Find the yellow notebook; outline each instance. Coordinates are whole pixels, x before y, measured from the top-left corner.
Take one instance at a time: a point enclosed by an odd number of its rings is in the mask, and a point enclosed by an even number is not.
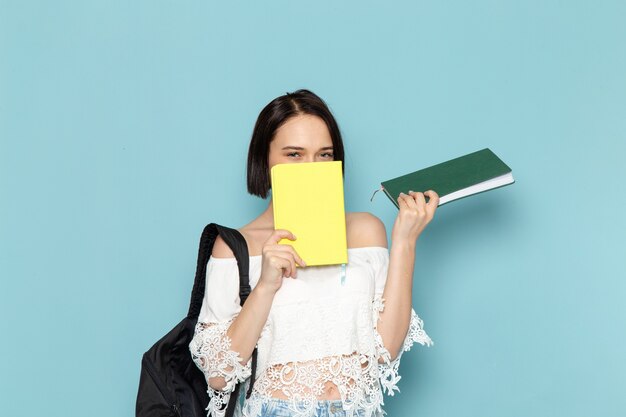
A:
[[[342,161],[290,163],[274,165],[271,170],[272,199],[275,229],[287,229],[297,236],[297,240],[281,239],[280,244],[291,244],[308,266],[340,264],[348,263],[342,168]]]

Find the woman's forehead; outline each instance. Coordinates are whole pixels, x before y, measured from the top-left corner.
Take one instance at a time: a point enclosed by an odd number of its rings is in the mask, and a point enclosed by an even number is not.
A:
[[[325,122],[320,117],[309,115],[299,115],[289,119],[277,130],[273,141],[275,146],[281,148],[285,146],[294,146],[306,148],[313,147],[321,147],[332,146],[332,140],[328,129]]]

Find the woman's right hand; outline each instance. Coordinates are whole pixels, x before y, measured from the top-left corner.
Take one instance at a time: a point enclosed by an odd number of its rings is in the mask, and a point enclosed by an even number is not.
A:
[[[274,231],[266,241],[262,249],[262,267],[260,279],[257,285],[267,289],[274,293],[280,289],[284,277],[291,277],[296,278],[297,274],[297,270],[296,263],[301,266],[307,266],[291,245],[277,243],[284,238],[291,240],[296,240],[296,236],[287,230],[283,229],[279,229]]]

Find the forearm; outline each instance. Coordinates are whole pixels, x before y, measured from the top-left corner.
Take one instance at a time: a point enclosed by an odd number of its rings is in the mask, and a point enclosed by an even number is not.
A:
[[[268,290],[261,286],[257,286],[249,295],[241,310],[227,331],[227,335],[231,340],[231,349],[239,353],[242,359],[242,364],[247,363],[251,356],[261,334],[263,328],[267,320],[274,296],[274,292]]]
[[[229,350],[238,354],[241,359],[240,364],[245,367],[249,361],[252,353],[257,343],[268,316],[271,306],[273,298],[273,293],[258,285],[250,294],[236,318],[235,318],[226,331],[226,335],[230,340],[230,346]],[[207,382],[210,387],[215,390],[223,390],[227,385],[225,376],[213,376],[208,378]],[[225,366],[220,373],[224,372],[228,375],[233,372],[234,366]]]
[[[415,257],[415,242],[397,240],[392,242],[390,254],[388,273],[383,295],[385,306],[379,317],[377,328],[385,346],[393,359],[397,356],[402,346],[408,330],[410,322],[412,305],[412,287]]]

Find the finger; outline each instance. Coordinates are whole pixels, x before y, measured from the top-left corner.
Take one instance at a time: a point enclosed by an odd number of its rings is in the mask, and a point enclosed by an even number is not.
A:
[[[278,245],[287,247],[286,250],[283,250],[283,254],[286,254],[286,258],[289,260],[292,274],[289,274],[295,278],[297,274],[296,259],[297,254],[296,254],[295,250],[292,246],[288,245]]]
[[[306,267],[307,265],[306,263],[294,249],[294,257],[295,257],[298,264],[303,267]]]
[[[302,259],[293,246],[289,245],[289,251],[292,255],[296,262],[301,266],[306,267],[306,264],[304,260]]]
[[[429,201],[427,204],[439,205],[438,204],[440,199],[438,194],[433,190],[429,190],[424,192],[424,195],[429,197]]]
[[[281,266],[285,269],[283,276],[287,277],[291,277],[295,278],[297,274],[297,270],[295,261],[293,256],[290,252],[278,250],[270,252],[274,257],[280,258],[281,262]]]
[[[406,199],[411,199],[410,196],[407,195],[401,192],[397,199],[399,206],[400,209],[410,209],[409,205],[408,204],[408,200]]]
[[[281,239],[285,238],[291,240],[295,240],[297,239],[295,235],[291,232],[287,230],[283,229],[276,229],[269,237],[266,242],[266,244],[277,244]]]
[[[271,250],[274,250],[286,252],[290,253],[298,264],[301,266],[306,266],[306,264],[302,258],[301,258],[297,252],[294,247],[288,244],[278,244],[274,245],[269,245],[267,248]]]
[[[409,194],[414,200],[416,204],[416,208],[421,212],[425,212],[425,204],[426,206],[425,198],[423,193],[419,192],[410,191]]]
[[[426,206],[426,210],[429,215],[433,216],[435,211],[439,204],[440,199],[437,193],[433,190],[429,190],[423,193],[429,197],[429,201]]]
[[[268,252],[269,262],[272,267],[276,269],[281,271],[282,276],[289,276],[291,273],[291,264],[288,259],[284,258],[279,252]]]
[[[404,193],[404,197],[408,207],[412,210],[416,210],[418,208],[413,196],[411,195],[410,194],[414,192],[413,191],[409,191],[409,194],[405,194]]]
[[[295,260],[293,256],[293,255],[289,257],[291,272],[288,276],[290,276],[294,278],[296,278],[297,274],[297,269]]]
[[[285,263],[286,267],[284,268],[284,272],[283,277],[295,277],[296,269],[295,264],[292,257],[286,256],[282,255],[277,255],[281,257]]]

